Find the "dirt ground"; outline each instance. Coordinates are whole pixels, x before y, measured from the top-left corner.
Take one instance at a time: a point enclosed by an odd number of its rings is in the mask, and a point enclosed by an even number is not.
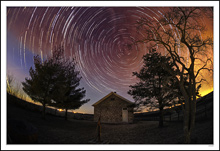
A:
[[[34,112],[20,108],[12,104],[7,104],[7,119],[21,119],[26,121],[30,123],[36,127],[38,131],[38,144],[89,144],[98,143],[94,141],[97,135],[97,123],[92,121],[80,120],[76,120],[70,119],[66,122],[63,117],[58,117],[50,115],[46,115],[46,120],[42,120],[40,112]],[[158,128],[158,121],[139,121],[132,124],[101,124],[101,141],[106,144],[179,144],[183,143],[183,128],[181,122],[165,122],[165,126],[162,128]],[[213,121],[211,120],[202,121],[196,122],[195,129],[192,136],[192,144],[213,144]]]

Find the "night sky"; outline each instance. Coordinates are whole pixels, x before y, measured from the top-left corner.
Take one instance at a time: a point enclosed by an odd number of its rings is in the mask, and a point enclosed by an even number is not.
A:
[[[29,70],[33,63],[33,55],[39,55],[42,61],[50,57],[55,45],[63,45],[65,49],[65,55],[66,59],[74,57],[77,62],[77,69],[82,77],[80,87],[86,88],[86,97],[92,100],[81,107],[77,112],[93,113],[93,108],[91,105],[109,93],[115,91],[120,95],[132,101],[132,97],[127,94],[129,86],[137,82],[136,78],[132,76],[132,72],[139,71],[142,66],[142,56],[148,52],[145,44],[137,45],[130,45],[137,39],[145,36],[136,32],[135,22],[142,17],[147,18],[158,18],[162,16],[167,8],[159,7],[7,7],[7,72],[11,73],[15,76],[17,81],[24,81],[25,77],[29,76]],[[202,89],[203,92],[213,90],[212,81]],[[212,33],[212,23],[206,22],[208,30]],[[162,53],[166,53],[164,50]]]

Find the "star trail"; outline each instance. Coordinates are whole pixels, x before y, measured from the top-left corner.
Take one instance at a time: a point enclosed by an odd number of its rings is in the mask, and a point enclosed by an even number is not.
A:
[[[134,76],[132,76],[132,72],[139,71],[142,66],[142,56],[148,52],[145,44],[137,45],[133,45],[136,39],[145,36],[139,33],[138,33],[135,25],[136,21],[141,18],[157,19],[163,15],[165,9],[162,7],[7,7],[7,71],[12,72],[19,81],[24,81],[24,78],[28,76],[28,71],[31,66],[33,66],[33,55],[39,55],[43,61],[52,55],[55,46],[61,45],[64,46],[65,54],[65,59],[75,58],[77,62],[77,69],[82,77],[81,84],[87,90],[86,97],[91,99],[87,106],[89,106],[110,92],[114,91],[131,100],[131,97],[127,95],[127,93],[129,86],[137,82]],[[86,108],[84,112],[92,112],[92,108],[90,109]]]

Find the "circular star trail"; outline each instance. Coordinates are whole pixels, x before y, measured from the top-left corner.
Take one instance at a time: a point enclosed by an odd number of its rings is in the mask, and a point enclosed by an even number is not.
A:
[[[21,67],[26,67],[28,62],[27,55],[27,51],[31,51],[33,55],[37,54],[41,56],[42,61],[48,57],[53,53],[54,46],[63,45],[65,50],[65,58],[75,58],[77,62],[77,68],[85,81],[90,87],[100,92],[118,91],[120,92],[128,90],[128,86],[136,82],[135,77],[132,76],[132,72],[137,71],[142,67],[142,56],[148,51],[139,47],[145,47],[144,43],[142,46],[133,45],[134,41],[141,36],[136,31],[135,22],[142,17],[147,18],[159,14],[158,9],[154,8],[128,7],[27,7],[29,8],[19,7],[17,8],[8,8],[7,13],[7,17],[8,31],[16,35],[18,43],[16,50],[19,51],[20,63]]]
[[[79,70],[85,84],[97,92],[105,94],[109,93],[111,91],[116,91],[120,93],[126,94],[129,89],[129,86],[137,82],[134,76],[132,76],[132,72],[139,71],[143,64],[142,59],[143,55],[148,52],[146,44],[141,44],[135,45],[134,42],[138,39],[142,39],[145,37],[144,33],[137,32],[136,24],[137,20],[144,18],[148,20],[156,20],[162,17],[167,8],[157,7],[75,7],[9,7],[7,10],[7,29],[9,37],[15,37],[13,48],[7,51],[16,59],[16,64],[22,68],[29,69],[28,67],[33,66],[33,55],[40,55],[42,60],[43,61],[52,55],[55,46],[64,45],[66,59],[76,58],[77,64],[77,70]],[[175,34],[178,35],[178,31],[172,29]],[[18,56],[17,58],[13,56]]]

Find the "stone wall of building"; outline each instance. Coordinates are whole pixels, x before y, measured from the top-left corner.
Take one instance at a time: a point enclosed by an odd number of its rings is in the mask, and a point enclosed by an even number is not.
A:
[[[121,123],[122,121],[122,109],[124,108],[128,108],[128,117],[128,123],[132,123],[133,121],[133,108],[129,108],[128,107],[129,103],[114,95],[111,95],[111,96],[107,98],[98,104],[94,106],[94,121],[98,121],[98,120],[101,114],[101,122],[104,123]]]

